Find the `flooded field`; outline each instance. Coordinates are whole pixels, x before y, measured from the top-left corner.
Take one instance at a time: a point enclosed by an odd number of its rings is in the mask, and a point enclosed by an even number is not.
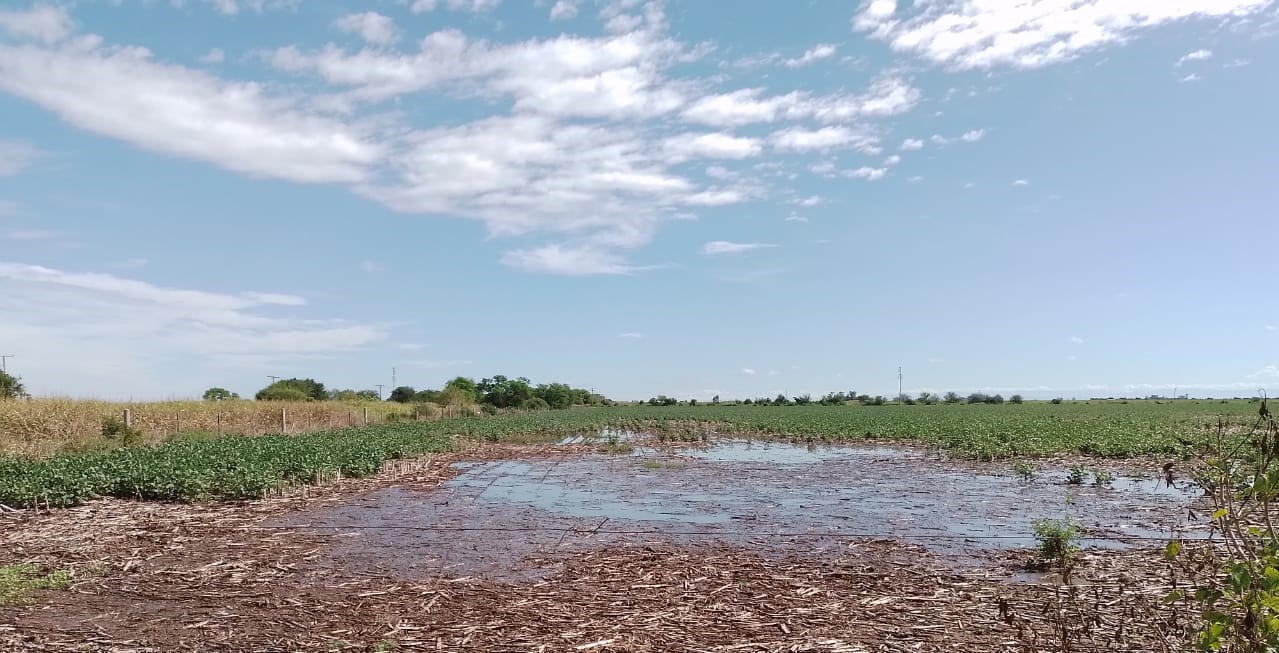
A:
[[[959,567],[979,563],[998,550],[1033,547],[1032,521],[1067,518],[1084,529],[1083,547],[1117,548],[1189,529],[1188,509],[1199,492],[1186,482],[1170,484],[1153,470],[1144,478],[1119,475],[1105,483],[1068,484],[1066,469],[1039,469],[1032,478],[1018,477],[1009,466],[958,461],[912,448],[855,446],[806,447],[776,442],[721,440],[702,446],[662,446],[623,433],[602,438],[568,439],[569,443],[608,441],[610,451],[625,446],[624,454],[597,453],[461,464],[460,474],[437,489],[425,491],[388,487],[369,492],[346,504],[292,515],[287,524],[338,533],[330,564],[416,576],[478,576],[518,581],[556,572],[539,553],[579,551],[626,543],[697,545],[729,544],[775,555],[830,553],[871,537],[918,544]]]

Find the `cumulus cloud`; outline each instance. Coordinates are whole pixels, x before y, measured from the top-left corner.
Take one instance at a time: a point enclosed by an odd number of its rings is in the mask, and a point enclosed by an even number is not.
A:
[[[557,0],[550,10],[550,16],[551,20],[563,20],[570,19],[576,16],[578,9],[577,3],[573,0]]]
[[[756,156],[763,150],[759,139],[735,136],[728,133],[690,133],[677,134],[664,140],[663,148],[678,161],[694,158],[725,159],[741,159]]]
[[[339,31],[358,35],[367,42],[373,45],[390,45],[399,39],[399,32],[391,18],[373,11],[349,14],[335,20],[334,25]]]
[[[919,150],[924,147],[924,140],[909,138],[903,141],[900,147],[901,150],[906,151]]]
[[[806,51],[799,57],[785,60],[784,65],[793,68],[801,67],[832,57],[837,51],[837,46],[830,44],[820,44]]]
[[[742,368],[741,373],[745,375],[752,376],[757,374],[756,370],[752,368]]]
[[[62,7],[49,4],[37,4],[27,10],[16,10],[0,9],[0,30],[20,39],[28,39],[50,44],[61,41],[71,34],[73,27],[71,18]]]
[[[1070,342],[1076,344],[1084,344],[1084,339],[1080,337],[1076,336],[1071,336],[1069,339]]]
[[[704,254],[709,255],[735,254],[748,252],[766,248],[773,248],[778,246],[776,244],[762,243],[742,243],[726,241],[711,241],[704,244],[702,250]]]
[[[778,150],[796,152],[820,151],[838,148],[854,148],[869,154],[881,152],[878,136],[867,130],[843,126],[831,126],[814,129],[802,127],[792,127],[775,132],[770,138],[771,145]]]
[[[220,48],[213,48],[204,55],[201,56],[199,60],[201,63],[212,64],[217,64],[225,61],[225,52]]]
[[[924,59],[952,69],[986,69],[1002,66],[1027,69],[1037,68],[1077,58],[1083,54],[1122,43],[1144,31],[1183,20],[1249,16],[1263,11],[1272,0],[1194,0],[1136,3],[1125,0],[1033,0],[1012,3],[981,0],[940,0],[899,8],[895,0],[864,0],[853,20],[853,28],[888,43],[893,50],[918,55]]]
[[[176,356],[192,361],[192,366],[251,364],[299,359],[359,349],[386,338],[385,329],[377,325],[333,320],[315,320],[296,313],[308,303],[304,298],[288,294],[253,292],[227,293],[165,287],[103,273],[77,272],[19,263],[0,262],[0,292],[6,299],[5,320],[0,321],[0,341],[22,342],[30,360],[23,368],[31,378],[74,378],[93,387],[114,387],[123,378],[146,377],[154,362]],[[109,349],[100,346],[105,340],[113,343]]]
[[[825,200],[819,194],[805,197],[792,200],[792,204],[804,207],[811,207],[821,205]]]
[[[442,6],[453,11],[462,11],[478,13],[491,11],[500,4],[502,0],[414,0],[411,6],[412,13],[421,13],[433,11]]]
[[[619,338],[626,339],[642,339],[644,336],[644,334],[639,332],[623,332],[618,335]]]
[[[1199,49],[1188,53],[1180,58],[1176,63],[1178,67],[1188,62],[1193,61],[1205,60],[1210,58],[1214,55],[1211,50],[1203,49]]]
[[[1021,187],[1028,186],[1030,182],[1025,179],[1017,179],[1012,182],[1012,185],[1016,187]]]

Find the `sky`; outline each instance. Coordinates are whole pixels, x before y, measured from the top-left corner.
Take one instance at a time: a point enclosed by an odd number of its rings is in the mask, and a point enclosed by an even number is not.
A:
[[[276,376],[314,377],[335,388],[407,385],[436,388],[451,376],[518,376],[570,383],[625,400],[664,394],[701,399],[844,391],[896,395],[899,366],[906,391],[1019,392],[1029,397],[1172,394],[1250,396],[1263,387],[1279,395],[1279,304],[1275,300],[1279,149],[1279,0],[867,0],[863,2],[645,2],[638,0],[387,0],[357,3],[302,0],[6,0],[0,4],[0,354],[33,394],[140,400],[197,396],[212,385],[250,394]]]

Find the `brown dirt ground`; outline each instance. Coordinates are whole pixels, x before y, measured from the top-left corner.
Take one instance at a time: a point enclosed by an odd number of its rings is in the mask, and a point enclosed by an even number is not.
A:
[[[756,550],[722,544],[693,546],[658,542],[612,544],[593,550],[534,553],[527,564],[556,567],[554,574],[538,582],[510,583],[471,577],[411,580],[389,574],[363,573],[317,564],[337,534],[262,526],[292,511],[341,502],[378,487],[433,488],[454,474],[452,462],[581,452],[581,448],[548,446],[480,446],[459,454],[437,455],[394,464],[378,477],[338,482],[289,496],[236,504],[180,505],[106,500],[71,509],[0,516],[0,566],[28,561],[47,569],[72,569],[77,579],[69,590],[36,592],[23,604],[0,608],[0,650],[11,651],[580,651],[917,652],[940,651],[1179,651],[1150,607],[1167,591],[1169,571],[1156,551],[1085,554],[1068,589],[1058,582],[1008,583],[1009,571],[1025,564],[1028,552],[1014,552],[993,557],[986,569],[953,570],[920,548],[890,540],[851,541],[838,554],[767,556]]]

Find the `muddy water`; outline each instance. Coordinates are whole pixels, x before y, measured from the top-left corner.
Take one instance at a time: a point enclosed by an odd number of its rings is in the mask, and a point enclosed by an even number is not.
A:
[[[412,574],[478,575],[521,580],[553,571],[529,566],[530,553],[582,550],[609,544],[659,541],[735,543],[764,551],[820,553],[845,547],[863,537],[888,538],[919,544],[960,564],[987,550],[1034,546],[1031,524],[1035,519],[1068,517],[1088,531],[1083,546],[1120,547],[1136,538],[1160,537],[1187,526],[1187,508],[1198,492],[1154,479],[1118,477],[1108,487],[1067,485],[1065,470],[1043,470],[1032,480],[1018,479],[1007,465],[974,465],[907,448],[846,446],[806,447],[770,442],[721,441],[705,447],[667,449],[639,444],[633,455],[590,455],[472,464],[437,491],[415,492],[392,487],[370,493],[349,504],[297,516],[291,524],[337,530],[342,565]]]

